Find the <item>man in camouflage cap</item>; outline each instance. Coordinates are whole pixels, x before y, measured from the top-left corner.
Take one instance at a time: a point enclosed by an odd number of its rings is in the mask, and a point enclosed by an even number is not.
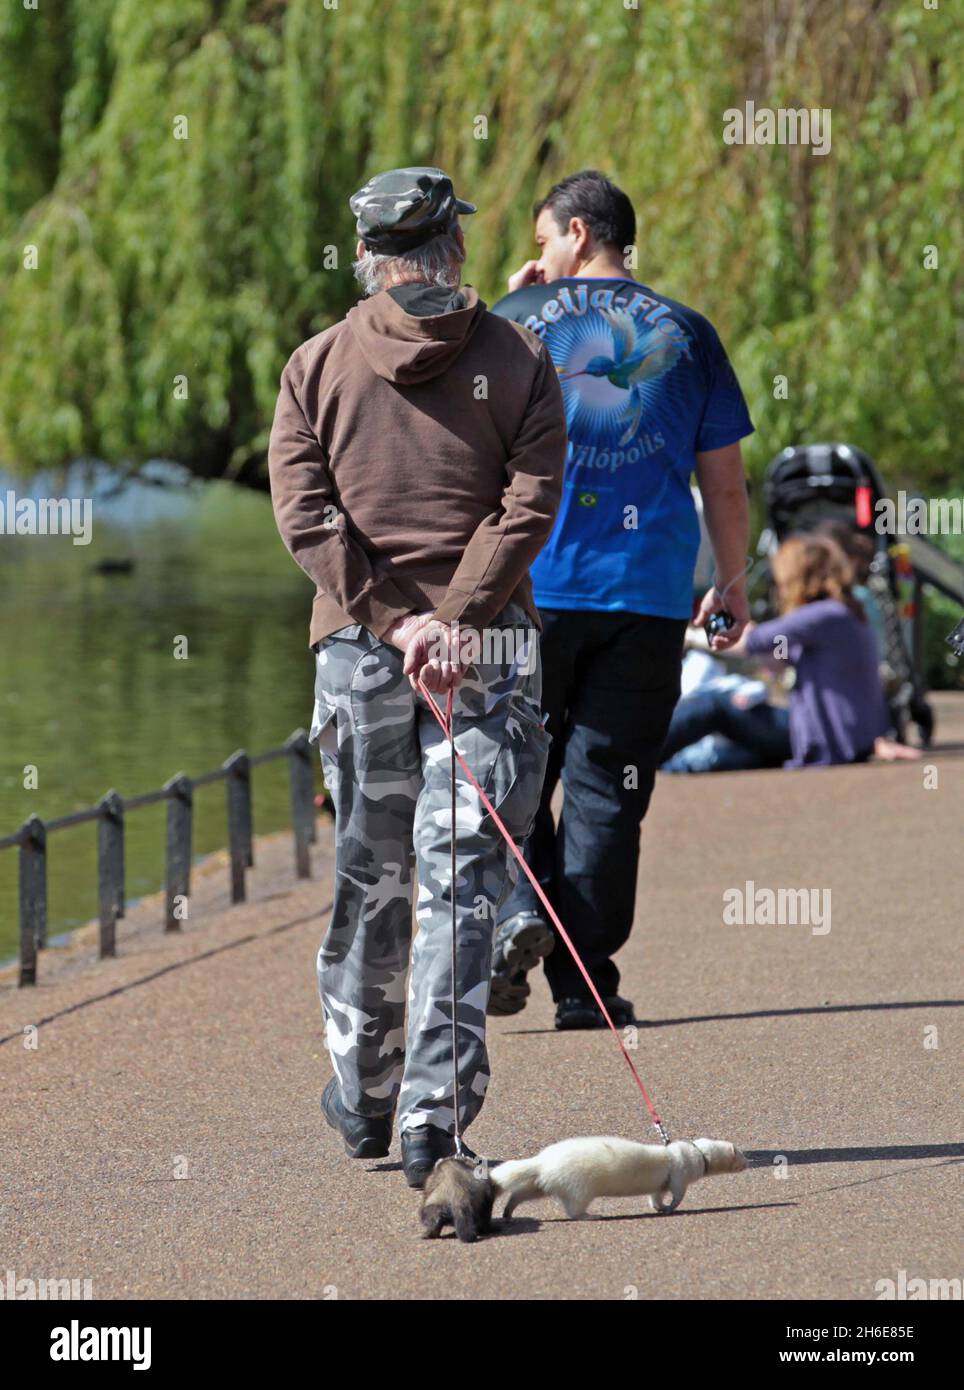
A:
[[[357,219],[358,236],[366,249],[378,253],[395,254],[413,249],[441,233],[449,232],[456,223],[458,215],[476,213],[476,206],[455,196],[451,179],[439,169],[430,167],[407,167],[376,175],[349,199],[349,204]]]
[[[316,965],[334,1077],[322,1097],[323,1112],[353,1158],[387,1155],[396,1114],[406,1180],[420,1187],[437,1159],[452,1152],[455,1119],[451,1003],[451,847],[456,849],[458,1110],[464,1128],[481,1109],[489,1076],[485,1032],[494,921],[515,869],[507,847],[471,784],[459,773],[453,827],[448,744],[415,681],[453,701],[455,742],[514,838],[524,841],[537,808],[549,748],[540,707],[541,673],[528,569],[552,528],[560,497],[566,431],[561,389],[547,352],[528,330],[490,314],[474,289],[460,284],[464,247],[458,215],[474,211],[440,169],[412,167],[375,176],[350,201],[359,233],[355,273],[367,295],[345,318],[296,349],[284,369],[269,449],[269,470],[277,525],[288,548],[316,585],[309,641],[317,654],[313,729],[336,814],[334,910]],[[461,629],[482,639],[470,664],[455,635]],[[412,945],[412,908],[416,877],[418,934]]]

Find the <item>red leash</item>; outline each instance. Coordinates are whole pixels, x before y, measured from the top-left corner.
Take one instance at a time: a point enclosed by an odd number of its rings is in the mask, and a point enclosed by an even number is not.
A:
[[[427,688],[419,677],[417,681],[418,688],[425,697],[436,719],[449,741],[459,763],[534,889],[571,954],[617,1042],[645,1103],[654,1126],[664,1144],[669,1144],[669,1137],[619,1033],[612,1020],[599,993],[561,921],[514,841],[469,767],[455,745],[452,723],[453,691],[448,692],[446,714],[444,718]],[[453,847],[455,842],[455,826],[453,813],[452,834]],[[455,876],[453,871],[452,882],[453,904]]]

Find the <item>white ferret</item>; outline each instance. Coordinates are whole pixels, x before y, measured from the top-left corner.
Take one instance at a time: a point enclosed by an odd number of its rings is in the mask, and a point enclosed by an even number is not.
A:
[[[667,1145],[645,1144],[617,1137],[588,1137],[568,1139],[548,1146],[532,1158],[502,1163],[489,1173],[496,1193],[509,1195],[502,1217],[508,1219],[520,1203],[548,1196],[559,1200],[569,1218],[583,1217],[595,1198],[648,1195],[653,1211],[663,1214],[672,1212],[682,1200],[689,1184],[705,1176],[742,1171],[747,1167],[746,1156],[730,1142],[703,1138],[675,1141]]]

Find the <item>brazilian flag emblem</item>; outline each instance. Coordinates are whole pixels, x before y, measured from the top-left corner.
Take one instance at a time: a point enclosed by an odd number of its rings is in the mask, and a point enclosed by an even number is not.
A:
[[[591,492],[583,492],[579,494],[578,501],[581,506],[588,507],[595,507],[598,503],[598,494]]]

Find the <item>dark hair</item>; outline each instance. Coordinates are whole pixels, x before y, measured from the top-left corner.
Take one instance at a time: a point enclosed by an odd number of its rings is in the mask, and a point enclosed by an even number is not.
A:
[[[554,185],[543,199],[534,206],[534,218],[547,209],[551,211],[560,230],[565,231],[572,217],[578,217],[586,224],[597,244],[615,247],[621,251],[634,243],[636,232],[635,212],[629,197],[598,170],[584,170],[567,177]]]

